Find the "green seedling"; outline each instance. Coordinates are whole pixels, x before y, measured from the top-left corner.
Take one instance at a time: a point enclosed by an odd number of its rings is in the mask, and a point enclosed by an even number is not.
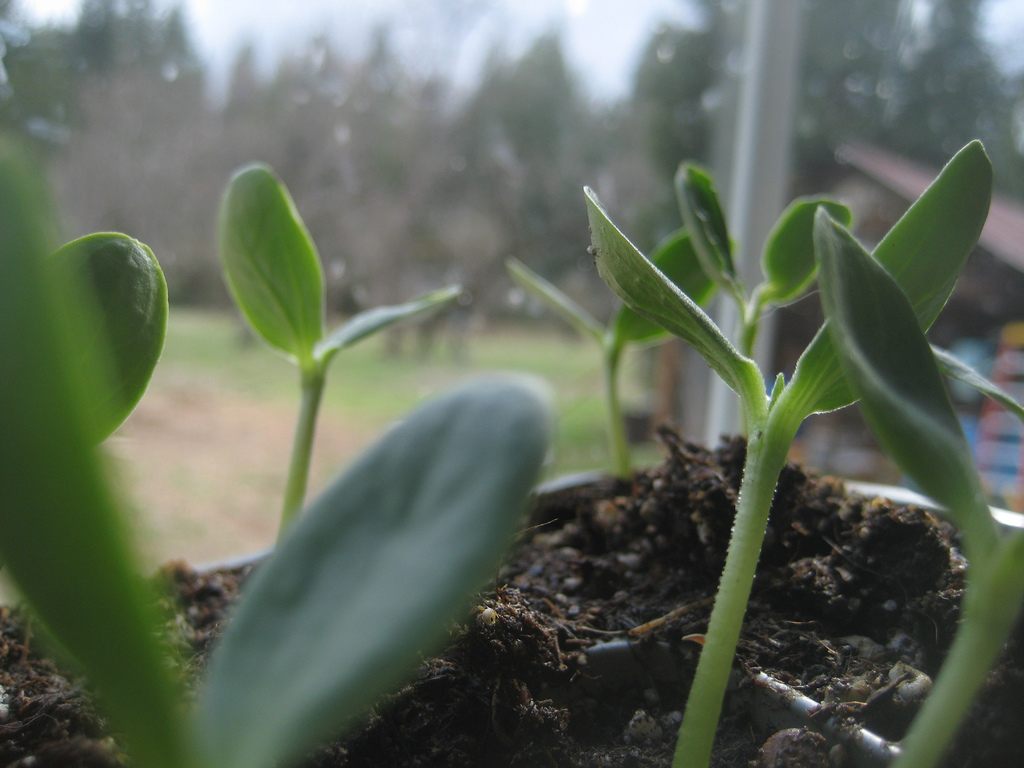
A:
[[[285,186],[268,167],[256,164],[241,169],[231,179],[224,194],[219,215],[219,251],[227,285],[239,309],[259,336],[298,366],[301,386],[301,406],[295,432],[280,522],[281,533],[300,511],[305,499],[316,421],[328,368],[337,353],[394,324],[433,311],[459,297],[460,289],[454,286],[432,292],[404,304],[373,308],[357,314],[329,333],[324,326],[324,284],[319,258],[314,244]]]
[[[684,163],[677,172],[675,181],[678,202],[686,230],[690,232],[697,256],[706,273],[737,305],[741,322],[739,349],[744,356],[752,355],[761,319],[768,308],[792,303],[801,297],[814,282],[816,266],[811,235],[814,213],[819,206],[825,207],[836,219],[848,225],[851,218],[849,208],[826,197],[802,197],[790,204],[770,232],[761,255],[761,264],[764,280],[748,294],[736,270],[732,256],[733,247],[713,181],[708,173],[696,165]]]
[[[40,620],[100,688],[103,704],[141,765],[168,768],[186,765],[179,692],[154,637],[158,619],[127,542],[111,489],[102,479],[101,460],[96,450],[98,418],[95,403],[109,397],[97,371],[97,356],[75,354],[86,327],[96,315],[78,308],[88,306],[65,269],[47,269],[46,257],[50,250],[48,206],[36,177],[10,146],[0,146],[0,356],[9,375],[0,376],[0,407],[4,436],[0,443],[0,553],[6,572],[26,595]]]
[[[956,369],[957,377],[985,390],[989,383],[945,353],[935,354],[928,345],[908,298],[888,272],[842,227],[819,210],[815,228],[816,249],[821,265],[821,298],[832,340],[848,383],[859,400],[867,421],[883,448],[916,483],[943,506],[962,533],[965,553],[969,562],[960,627],[930,695],[903,742],[903,752],[895,768],[930,768],[938,763],[1011,632],[1024,600],[1024,532],[1000,536],[990,513],[967,444],[941,378],[939,367]],[[1019,414],[1022,408],[1004,393],[994,394]]]
[[[414,668],[422,653],[432,650],[466,607],[471,592],[493,575],[501,551],[512,536],[544,458],[549,434],[549,408],[535,384],[508,377],[485,378],[426,404],[393,429],[326,490],[292,526],[246,587],[229,629],[211,657],[193,713],[186,712],[186,687],[171,671],[151,588],[140,576],[137,557],[126,535],[122,503],[107,481],[95,437],[93,401],[106,393],[95,371],[109,355],[75,357],[73,350],[96,315],[80,311],[76,286],[46,267],[48,208],[36,176],[13,149],[0,146],[0,358],[11,375],[0,376],[3,439],[0,443],[0,551],[9,575],[67,659],[84,673],[135,764],[149,768],[266,768],[291,765],[323,739],[338,735]]]
[[[604,375],[607,425],[613,470],[618,477],[628,477],[632,468],[619,391],[619,368],[624,350],[630,344],[655,344],[669,337],[666,331],[624,305],[615,314],[607,327],[603,327],[595,318],[555,286],[517,260],[511,258],[505,265],[517,283],[557,313],[581,335],[594,341],[601,350]],[[714,285],[701,268],[688,235],[680,229],[662,240],[651,254],[651,261],[684,292],[699,304],[706,302],[714,292]]]
[[[983,395],[1004,408],[1024,423],[1024,407],[1007,392],[944,349],[932,345],[931,349],[941,372],[948,378],[956,380],[973,388]]]
[[[168,311],[167,288],[161,268],[148,246],[126,235],[115,233],[96,233],[71,241],[60,248],[50,257],[54,270],[87,285],[82,300],[87,305],[76,310],[94,312],[97,320],[82,327],[96,329],[89,338],[83,334],[75,348],[76,357],[82,360],[108,354],[107,367],[112,372],[105,387],[89,402],[95,423],[94,432],[96,442],[106,439],[127,417],[145,392],[163,347]]]
[[[772,232],[761,258],[765,280],[747,295],[733,266],[730,240],[715,192],[706,175],[686,165],[677,177],[683,217],[705,270],[737,301],[744,321],[738,350],[701,308],[630,243],[611,221],[592,192],[586,189],[588,213],[599,274],[630,308],[690,343],[738,396],[749,441],[736,515],[722,576],[680,730],[673,766],[707,766],[727,683],[779,475],[799,425],[811,414],[843,408],[855,401],[827,326],[821,328],[803,353],[789,382],[779,373],[769,393],[764,376],[749,355],[755,341],[760,312],[771,305],[794,300],[813,283],[817,269],[814,246],[816,208],[821,207],[845,223],[849,215],[838,204],[819,199],[799,200],[787,209]],[[980,142],[972,142],[957,154],[876,247],[872,257],[890,273],[909,299],[918,325],[927,330],[944,305],[986,218],[991,192],[992,168]]]

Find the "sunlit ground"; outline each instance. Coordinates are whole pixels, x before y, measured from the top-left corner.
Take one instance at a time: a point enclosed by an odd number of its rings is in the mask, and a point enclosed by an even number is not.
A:
[[[246,335],[233,316],[173,310],[165,351],[147,395],[123,428],[107,444],[133,511],[137,534],[150,565],[179,557],[199,564],[268,546],[274,538],[297,403],[297,375],[289,363]],[[431,350],[418,350],[414,333],[406,333],[400,353],[389,353],[384,338],[370,340],[339,355],[331,369],[316,441],[311,486],[313,494],[393,421],[426,397],[478,372],[504,370],[534,373],[548,381],[556,395],[557,438],[548,476],[607,465],[599,354],[591,344],[553,333],[495,330],[470,334],[461,358],[456,356],[447,337],[439,337]],[[626,360],[623,381],[627,406],[646,402],[639,369],[644,359],[637,357]],[[656,461],[657,449],[649,445],[638,452],[639,461]]]

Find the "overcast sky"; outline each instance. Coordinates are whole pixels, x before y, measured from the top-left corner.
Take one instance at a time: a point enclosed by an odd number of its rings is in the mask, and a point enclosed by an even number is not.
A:
[[[697,21],[684,0],[436,0],[183,0],[200,52],[217,73],[223,73],[240,45],[252,41],[268,63],[291,46],[326,32],[342,49],[361,50],[375,26],[386,20],[393,29],[395,45],[406,57],[415,57],[425,68],[442,69],[460,81],[467,82],[489,48],[499,39],[511,55],[517,53],[538,33],[555,28],[561,29],[571,65],[584,76],[592,95],[607,98],[618,96],[628,90],[639,51],[657,25],[666,21],[690,23]],[[1015,70],[1024,69],[1024,3],[1019,0],[989,0],[985,28],[1002,62]],[[72,18],[80,0],[23,0],[22,4],[38,19]]]

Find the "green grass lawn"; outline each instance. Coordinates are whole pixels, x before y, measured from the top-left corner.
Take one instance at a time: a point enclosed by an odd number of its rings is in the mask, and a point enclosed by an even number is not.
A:
[[[137,535],[151,566],[175,557],[203,563],[270,546],[275,536],[298,402],[298,375],[292,364],[246,333],[234,315],[173,309],[165,349],[147,394],[121,430],[104,445],[123,484]],[[310,487],[311,497],[381,433],[421,401],[465,379],[484,372],[505,371],[534,374],[549,383],[555,401],[555,438],[545,476],[609,466],[599,355],[594,346],[563,333],[494,328],[469,335],[461,356],[455,356],[444,337],[434,350],[418,351],[411,329],[404,338],[405,348],[396,355],[384,337],[374,338],[339,354],[331,367],[316,436]],[[645,404],[641,355],[625,360],[623,386],[627,406]],[[659,451],[651,445],[636,451],[639,461],[654,462]]]
[[[389,352],[385,336],[374,337],[338,355],[330,369],[323,407],[360,432],[378,432],[427,397],[478,373],[505,371],[534,374],[549,383],[555,395],[557,434],[548,476],[608,465],[599,354],[592,344],[563,333],[517,329],[493,329],[469,335],[463,354],[457,358],[443,335],[432,350],[417,350],[414,329],[407,329],[399,353]],[[287,405],[297,403],[297,373],[290,363],[244,331],[240,322],[232,315],[183,310],[172,311],[166,346],[154,386],[170,379],[180,383],[191,378],[229,394]],[[623,389],[626,406],[643,407],[647,399],[642,381],[644,359],[639,355],[627,358],[623,367]],[[641,448],[639,457],[652,457],[656,452]]]

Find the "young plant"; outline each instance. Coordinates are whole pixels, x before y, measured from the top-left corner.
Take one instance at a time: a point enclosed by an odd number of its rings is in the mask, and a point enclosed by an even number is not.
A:
[[[607,327],[603,327],[595,318],[555,286],[517,260],[511,258],[506,264],[510,274],[523,288],[544,302],[583,336],[593,340],[602,352],[608,434],[613,470],[618,477],[629,477],[632,467],[619,394],[619,367],[624,349],[629,344],[657,343],[668,337],[667,332],[624,305],[615,314]],[[714,292],[714,285],[701,268],[688,236],[683,230],[677,230],[658,244],[651,255],[651,261],[684,292],[699,304],[706,302]]]
[[[141,765],[168,768],[187,766],[178,687],[169,673],[165,655],[154,639],[158,620],[154,603],[143,585],[109,486],[102,480],[101,461],[95,447],[102,432],[96,406],[110,396],[97,371],[100,356],[75,354],[94,316],[67,270],[53,268],[46,258],[50,251],[48,207],[36,176],[12,147],[0,144],[0,358],[9,374],[0,376],[0,408],[4,436],[0,443],[0,555],[7,575],[17,584],[51,634],[98,686],[103,705]]]
[[[76,356],[73,351],[94,317],[79,310],[78,286],[46,268],[48,208],[35,176],[14,150],[0,146],[0,358],[13,374],[0,377],[4,439],[0,441],[0,556],[19,590],[66,657],[83,671],[135,764],[152,768],[267,768],[291,765],[317,743],[340,732],[413,669],[421,654],[440,642],[475,588],[492,576],[501,551],[514,532],[545,455],[549,430],[548,407],[532,382],[497,376],[474,382],[423,406],[371,448],[296,521],[247,585],[231,625],[211,657],[193,714],[185,712],[186,688],[171,672],[151,588],[142,578],[125,530],[121,505],[106,480],[96,442],[92,402],[106,393],[95,372],[107,356]]]
[[[94,436],[97,443],[109,436],[128,416],[145,392],[163,348],[168,311],[167,287],[159,263],[148,246],[126,235],[115,233],[95,233],[72,241],[59,248],[50,258],[54,270],[88,286],[81,299],[87,305],[76,310],[94,313],[94,321],[79,324],[80,338],[74,350],[82,365],[92,365],[88,361],[101,355],[108,356],[102,367],[110,372],[109,379],[89,404],[95,422]]]
[[[754,347],[760,310],[770,305],[793,300],[813,282],[817,268],[814,253],[814,215],[819,204],[845,220],[848,215],[836,204],[814,199],[798,201],[787,209],[774,229],[761,258],[765,281],[749,295],[745,293],[731,258],[731,243],[713,187],[705,175],[685,165],[677,178],[684,220],[705,269],[739,304],[744,321],[738,350],[696,303],[641,254],[613,224],[590,189],[586,190],[589,220],[599,274],[630,308],[690,343],[738,395],[748,437],[747,452],[733,530],[717,594],[681,726],[673,763],[676,768],[707,765],[777,481],[798,427],[810,415],[843,407],[855,401],[827,327],[822,327],[801,356],[789,382],[779,373],[769,394],[764,377],[748,353]],[[929,328],[950,295],[958,275],[981,230],[987,214],[991,190],[991,166],[980,142],[973,142],[960,151],[876,247],[873,256],[890,273],[909,298],[919,327]]]
[[[938,763],[1011,632],[1024,600],[1024,531],[1000,536],[989,510],[967,444],[941,378],[935,354],[929,346],[906,295],[885,269],[843,228],[820,210],[816,216],[815,243],[821,266],[821,298],[832,340],[848,383],[859,400],[867,421],[883,448],[916,483],[944,507],[961,532],[968,566],[960,627],[932,691],[905,739],[895,768],[930,768]],[[957,369],[959,375],[985,390],[989,383],[944,354],[943,365]],[[1019,413],[1021,407],[1010,398],[1008,404]]]
[[[742,354],[752,356],[761,319],[766,309],[791,303],[800,298],[814,282],[816,266],[810,233],[816,208],[824,207],[837,219],[848,225],[851,218],[850,210],[840,203],[825,197],[800,197],[788,206],[768,235],[761,257],[761,265],[764,278],[748,295],[736,270],[732,256],[733,247],[714,184],[708,173],[696,165],[684,163],[676,173],[676,193],[685,227],[690,233],[698,259],[707,275],[737,304],[741,325],[739,343]]]
[[[219,251],[227,285],[238,307],[254,330],[270,345],[298,366],[301,386],[301,405],[294,438],[280,522],[281,533],[302,508],[306,493],[316,420],[329,364],[339,352],[396,323],[435,310],[458,297],[460,289],[454,286],[429,293],[407,303],[362,311],[328,333],[324,327],[324,289],[322,272],[316,248],[285,186],[267,166],[255,164],[243,168],[232,177],[224,194],[219,215]]]

